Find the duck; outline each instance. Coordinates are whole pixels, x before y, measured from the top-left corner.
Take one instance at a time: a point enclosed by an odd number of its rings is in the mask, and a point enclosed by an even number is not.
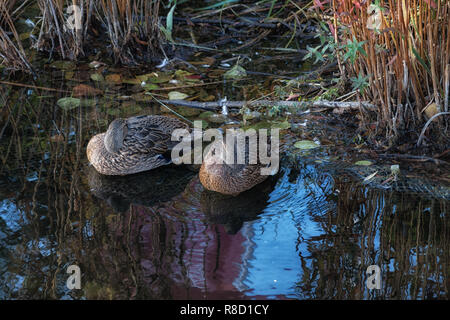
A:
[[[224,161],[217,161],[216,151],[223,156],[218,156],[223,160],[226,153],[227,147],[223,140],[216,140],[208,146],[209,150],[206,153],[199,171],[199,178],[201,183],[205,189],[227,195],[236,196],[252,188],[266,180],[270,175],[261,175],[261,168],[268,165],[261,164],[259,161],[255,164],[249,164],[249,143],[245,143],[245,164],[228,164]],[[234,135],[234,160],[237,156],[237,139],[238,135]]]
[[[189,131],[189,126],[180,120],[171,117],[155,115],[142,115],[123,119],[123,118],[116,119],[111,122],[106,132],[95,135],[90,140],[87,146],[87,157],[89,162],[100,174],[107,175],[121,176],[133,174],[157,168],[171,163],[170,152],[178,142],[171,140],[172,132],[177,129],[185,129]]]

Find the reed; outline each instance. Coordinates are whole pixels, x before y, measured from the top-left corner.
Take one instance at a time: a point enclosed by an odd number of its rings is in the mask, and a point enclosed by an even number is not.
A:
[[[158,20],[160,0],[147,1],[143,0],[100,0],[98,6],[98,17],[106,28],[106,32],[110,42],[115,60],[122,63],[129,64],[133,64],[140,60],[146,61],[159,49],[161,40]]]
[[[328,2],[333,18],[332,29],[336,30],[335,39],[341,52],[337,55],[341,69],[341,76],[347,78],[352,77],[360,79],[368,78],[368,84],[361,92],[363,98],[377,103],[379,107],[379,129],[383,129],[388,139],[394,142],[411,132],[417,133],[424,120],[423,113],[424,108],[432,103],[436,104],[438,113],[448,111],[448,106],[450,51],[450,2],[446,0],[391,0],[367,1],[333,0]],[[446,130],[439,130],[439,125],[433,129],[442,138]],[[352,52],[359,44],[358,51],[352,57]]]
[[[20,38],[14,25],[13,10],[16,4],[16,0],[12,0],[8,1],[1,1],[0,4],[0,64],[11,70],[19,70],[27,72],[32,72],[32,68],[28,60],[20,39]]]
[[[57,53],[64,59],[74,60],[84,55],[84,47],[93,15],[95,11],[95,0],[38,0],[39,7],[42,15],[39,35],[34,47],[40,50],[48,52],[52,55],[53,53]]]
[[[88,43],[92,41],[100,41],[111,47],[111,52],[115,61],[127,64],[134,64],[139,60],[143,61],[147,59],[149,54],[153,54],[160,46],[160,34],[158,24],[159,0],[146,1],[142,0],[38,0],[42,16],[39,36],[34,46],[37,49],[52,53],[56,52],[64,59],[74,60],[87,54]]]

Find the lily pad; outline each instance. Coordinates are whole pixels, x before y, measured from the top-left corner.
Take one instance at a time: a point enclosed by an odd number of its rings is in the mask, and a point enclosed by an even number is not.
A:
[[[168,93],[169,100],[183,100],[188,97],[188,95],[184,93],[176,91],[172,91]]]
[[[81,100],[77,98],[70,97],[66,97],[58,100],[57,103],[58,106],[65,110],[70,110],[79,107],[81,104]]]
[[[302,150],[307,150],[317,148],[320,146],[313,141],[307,140],[300,140],[302,141],[297,141],[294,145],[294,147],[298,148]]]
[[[369,166],[373,164],[371,161],[363,160],[359,161],[358,161],[354,163],[355,165],[364,166]]]

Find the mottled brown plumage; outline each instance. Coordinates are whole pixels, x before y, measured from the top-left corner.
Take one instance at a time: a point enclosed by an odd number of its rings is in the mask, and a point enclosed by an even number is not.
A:
[[[261,168],[265,166],[258,161],[257,164],[249,164],[249,150],[248,145],[246,142],[245,157],[245,164],[236,164],[218,163],[214,151],[220,148],[226,152],[226,146],[225,142],[219,141],[215,141],[210,146],[211,148],[203,161],[199,174],[200,180],[202,184],[206,189],[228,195],[232,195],[235,196],[247,190],[264,181],[269,175],[261,175]],[[236,140],[235,138],[234,156],[236,161],[237,153]],[[225,160],[225,153],[223,153],[223,157]]]
[[[99,173],[106,175],[127,175],[149,170],[171,163],[170,158],[166,153],[170,151],[177,142],[171,141],[172,132],[176,129],[189,129],[188,125],[178,119],[162,116],[151,115],[147,116],[140,116],[114,120],[110,125],[106,133],[96,134],[89,142],[87,148],[87,156],[89,161]]]

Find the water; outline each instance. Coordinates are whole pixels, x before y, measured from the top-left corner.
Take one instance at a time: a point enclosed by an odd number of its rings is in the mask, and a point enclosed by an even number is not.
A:
[[[299,162],[295,167],[283,165],[280,174],[240,196],[232,198],[205,191],[199,182],[197,173],[189,168],[172,166],[123,178],[100,176],[87,162],[85,148],[90,136],[103,130],[112,118],[99,107],[80,108],[67,113],[54,106],[52,98],[39,104],[27,97],[3,108],[1,147],[0,198],[0,299],[46,298],[63,299],[201,299],[205,298],[284,299],[448,299],[449,276],[449,231],[448,202],[401,193],[393,193],[362,187],[346,178],[328,173],[316,165]],[[382,271],[382,286],[380,290],[369,290],[366,286],[366,270],[369,265],[378,265]],[[81,290],[69,290],[66,285],[68,266],[76,264],[82,269]],[[154,113],[154,107],[146,107],[145,113]]]

